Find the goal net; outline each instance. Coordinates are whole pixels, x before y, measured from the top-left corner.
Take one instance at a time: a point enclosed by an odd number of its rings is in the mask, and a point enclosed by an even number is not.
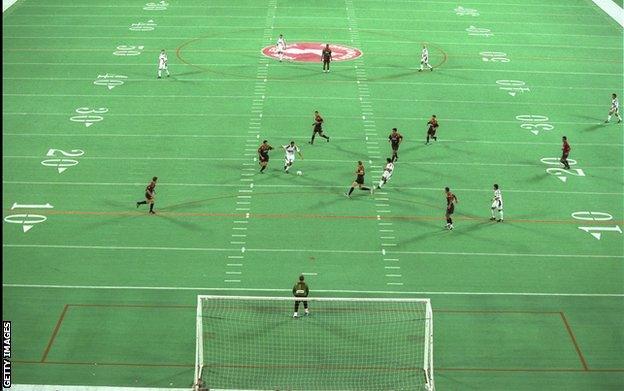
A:
[[[433,320],[430,299],[334,298],[302,298],[223,296],[197,296],[195,390],[434,390],[433,357]],[[311,314],[306,316],[301,302],[297,318],[293,318],[295,300],[306,300]]]

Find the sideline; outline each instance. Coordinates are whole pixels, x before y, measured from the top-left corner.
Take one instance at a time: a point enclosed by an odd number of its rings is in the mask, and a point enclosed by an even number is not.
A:
[[[592,0],[594,4],[595,4],[600,8],[606,13],[621,26],[624,27],[624,10],[612,0]]]

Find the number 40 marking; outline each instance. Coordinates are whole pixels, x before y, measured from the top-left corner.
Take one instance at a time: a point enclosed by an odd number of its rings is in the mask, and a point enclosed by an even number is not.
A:
[[[587,211],[581,211],[572,213],[572,217],[578,220],[591,221],[609,221],[613,219],[613,216],[608,213],[603,212]],[[614,226],[588,226],[578,227],[579,229],[584,231],[592,235],[595,239],[600,240],[601,238],[602,232],[616,232],[621,234],[623,233],[618,224]]]

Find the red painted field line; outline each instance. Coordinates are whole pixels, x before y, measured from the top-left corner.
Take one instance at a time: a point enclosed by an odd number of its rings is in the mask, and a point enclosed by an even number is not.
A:
[[[154,305],[148,304],[68,304],[68,306],[77,307],[106,307],[139,308],[196,308],[196,306],[188,305],[166,304],[152,304]]]
[[[69,308],[69,304],[65,304],[63,310],[60,315],[59,319],[58,319],[50,339],[44,351],[41,359],[40,362],[43,363],[45,362],[49,352],[52,346],[57,335],[61,325],[67,312]]]
[[[578,344],[574,334],[570,326],[564,313],[565,312],[560,312],[560,315],[569,334],[582,364],[585,371],[589,371],[589,369],[588,365],[580,348]]]
[[[305,214],[257,214],[253,213],[252,218],[279,219],[333,219],[344,220],[353,219],[374,220],[378,219],[376,215],[327,215]],[[144,216],[144,212],[129,211],[125,212],[89,211],[72,211],[50,210],[45,213],[49,215],[79,215],[124,216]],[[161,211],[157,213],[162,216],[185,217],[216,217],[239,218],[245,218],[247,214],[233,213],[183,212],[171,212]],[[443,217],[431,216],[413,216],[396,215],[392,216],[384,216],[383,221],[438,221],[443,220]],[[528,223],[551,224],[579,224],[578,220],[549,220],[527,219],[506,219],[506,223]],[[482,217],[476,217],[464,216],[455,218],[460,221],[479,221],[488,222],[490,221]],[[590,225],[599,225],[604,223],[596,220],[595,222],[588,221],[583,224]],[[611,220],[610,223],[620,224],[624,224],[624,220]],[[4,209],[6,214],[11,210]]]

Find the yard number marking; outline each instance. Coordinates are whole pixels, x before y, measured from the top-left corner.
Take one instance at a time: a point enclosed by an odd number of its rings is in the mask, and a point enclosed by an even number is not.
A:
[[[153,31],[157,25],[153,20],[148,20],[147,22],[143,22],[133,23],[132,24],[129,28],[129,30],[134,31]]]
[[[465,30],[468,32],[468,35],[475,36],[479,36],[490,37],[494,35],[491,31],[490,29],[484,28],[479,28],[471,25],[470,27]]]
[[[548,116],[528,114],[530,115],[519,115],[514,118],[523,123],[519,126],[523,129],[528,130],[535,135],[538,135],[540,130],[545,131],[549,131],[555,128],[553,124],[547,123],[549,120]]]
[[[108,112],[108,108],[98,108],[80,107],[75,110],[75,112],[82,115],[77,115],[70,117],[70,121],[82,123],[88,128],[96,122],[100,122],[105,118],[100,115],[94,115],[97,114],[103,114]]]
[[[603,212],[587,211],[581,211],[572,213],[572,217],[578,220],[593,221],[608,221],[613,219],[613,216],[608,213]],[[600,240],[602,235],[601,232],[617,232],[621,234],[623,233],[618,224],[614,226],[598,226],[578,227],[579,229],[584,231],[592,235],[595,239]]]
[[[500,86],[499,89],[507,91],[508,94],[515,97],[518,92],[522,93],[531,91],[528,87],[522,87],[526,85],[525,81],[515,80],[497,80],[496,83]]]
[[[151,3],[146,3],[144,7],[143,6],[143,10],[153,11],[157,11],[166,10],[168,5],[170,4],[165,1],[161,1],[157,3],[149,2]]]
[[[460,16],[479,16],[478,10],[470,8],[465,8],[461,6],[458,6],[458,7],[454,9],[455,13]]]
[[[41,164],[45,166],[52,167],[57,167],[59,174],[63,172],[68,168],[77,165],[79,161],[72,159],[58,158],[53,159],[47,159],[42,161]],[[69,153],[63,150],[51,148],[48,152],[46,156],[51,157],[56,156],[56,153],[59,152],[64,156],[69,157],[79,157],[84,155],[84,151],[79,149],[72,149]]]
[[[113,53],[114,55],[119,56],[135,56],[139,55],[144,48],[144,46],[133,46],[119,45]]]
[[[567,170],[562,168],[556,167],[546,168],[547,173],[554,176],[559,179],[563,182],[567,182],[568,176],[569,175],[581,177],[585,177],[585,172],[581,169],[571,169]],[[542,158],[540,161],[545,164],[550,165],[557,165],[561,164],[559,158],[553,157],[548,158]],[[570,166],[578,164],[577,161],[573,159],[567,159]]]
[[[5,222],[15,224],[22,224],[23,232],[25,233],[29,231],[36,224],[46,221],[47,217],[42,215],[36,214],[25,213],[23,214],[15,214],[7,216],[4,219]],[[50,203],[43,204],[30,204],[32,205],[14,203],[10,210],[19,209],[52,209],[53,207]]]
[[[482,60],[485,62],[497,62],[506,63],[511,61],[508,57],[507,59],[507,54],[503,52],[497,52],[485,51],[487,52],[482,52],[478,53],[482,56]]]
[[[98,75],[97,79],[95,80],[93,84],[102,86],[106,86],[110,90],[116,87],[124,84],[124,80],[126,80],[128,76],[111,74],[107,73],[103,75]]]

